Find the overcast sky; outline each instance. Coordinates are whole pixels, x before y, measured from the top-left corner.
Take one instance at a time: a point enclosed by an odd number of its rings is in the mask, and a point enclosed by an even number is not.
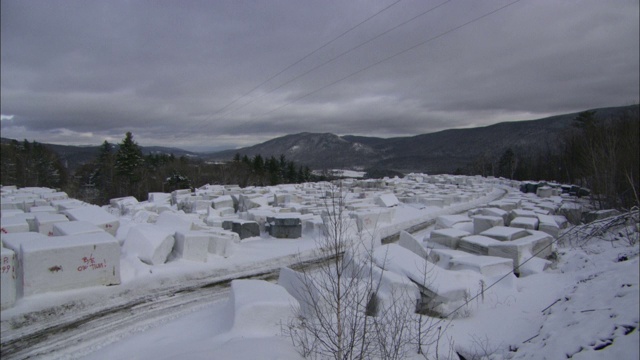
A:
[[[252,145],[287,133],[318,132],[386,137],[414,135],[452,128],[481,126],[503,121],[531,119],[600,107],[630,105],[639,103],[639,0],[524,0],[520,1],[422,0],[397,0],[155,1],[63,1],[2,0],[1,7],[1,124],[3,137],[61,144],[91,144],[120,141],[129,130],[139,144],[188,148],[203,147],[230,148]]]

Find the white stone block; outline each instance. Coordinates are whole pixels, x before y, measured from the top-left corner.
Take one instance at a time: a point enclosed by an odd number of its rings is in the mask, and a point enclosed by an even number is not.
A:
[[[446,229],[440,229],[431,231],[429,241],[429,247],[432,247],[432,245],[437,244],[447,247],[451,249],[457,249],[459,240],[465,236],[471,235],[471,233],[463,230],[450,228]]]
[[[406,231],[400,231],[399,239],[397,243],[401,246],[411,251],[422,258],[426,259],[428,255],[426,248],[422,245],[423,244]]]
[[[152,203],[159,204],[170,204],[171,202],[171,193],[153,192],[148,194],[148,201]]]
[[[21,242],[20,247],[24,296],[48,292],[80,288],[101,285],[112,285],[120,283],[120,247],[118,241],[107,232],[100,233],[54,237]]]
[[[456,224],[465,222],[472,223],[470,218],[464,215],[443,215],[437,217],[436,220],[435,229],[453,228]]]
[[[87,206],[83,207],[66,210],[62,213],[69,217],[69,219],[77,221],[85,221],[90,222],[114,236],[115,236],[119,227],[120,223],[116,217],[100,207],[96,206]]]
[[[428,260],[433,263],[444,269],[451,269],[451,260],[458,258],[465,257],[476,256],[467,252],[459,250],[447,249],[439,249],[433,248],[429,253]]]
[[[471,270],[479,273],[482,275],[489,277],[495,277],[505,275],[513,271],[513,261],[510,259],[500,257],[488,256],[470,256],[466,257],[461,257],[453,259],[450,262],[451,270]]]
[[[70,220],[66,216],[62,214],[58,214],[40,213],[41,214],[36,214],[35,219],[35,223],[37,232],[49,236],[53,236],[53,224],[60,222],[67,222]]]
[[[501,241],[510,241],[527,236],[529,233],[525,229],[510,227],[501,226],[497,226],[490,229],[483,231],[480,235],[486,236]]]
[[[552,196],[553,194],[553,190],[551,187],[545,186],[541,186],[543,187],[538,187],[536,191],[536,195],[541,198],[547,198]]]
[[[65,192],[51,192],[49,193],[44,193],[40,194],[40,197],[47,202],[70,199],[67,193]]]
[[[468,252],[472,254],[483,255],[489,255],[489,247],[495,244],[500,243],[500,241],[494,239],[486,236],[480,235],[473,235],[465,237],[459,240],[458,247],[459,249]]]
[[[536,218],[530,217],[518,217],[513,219],[510,223],[510,227],[512,227],[533,230],[537,230],[538,228],[539,221],[537,217]]]
[[[139,203],[135,197],[131,196],[126,196],[128,197],[123,197],[110,199],[110,206],[119,210],[121,215],[126,215],[130,213]]]
[[[473,234],[479,234],[487,230],[496,226],[504,226],[504,221],[502,217],[482,215],[477,215],[472,217],[473,221]]]
[[[218,209],[225,208],[229,208],[233,209],[234,207],[234,203],[233,199],[231,195],[224,195],[216,198],[212,200],[212,204],[213,208]]]
[[[548,234],[537,231],[528,231],[529,235],[528,236],[511,241],[507,241],[491,245],[489,249],[489,255],[509,258],[513,259],[514,271],[519,274],[520,272],[519,268],[523,263],[534,256],[544,259],[553,253],[553,238]]]
[[[391,207],[396,206],[400,203],[398,199],[394,194],[388,193],[386,194],[382,194],[378,196],[374,199],[374,203],[379,206],[384,207]]]
[[[0,210],[0,218],[9,217],[11,217],[18,214],[24,214],[24,211],[23,211],[19,209],[4,209]]]
[[[34,206],[30,208],[29,212],[32,213],[49,213],[54,214],[58,212],[58,210],[54,207],[49,205],[45,205],[43,206]]]
[[[1,286],[0,299],[0,309],[4,310],[13,306],[17,298],[17,294],[18,276],[16,268],[18,260],[14,251],[6,248],[1,248],[0,255],[1,263],[0,282]]]
[[[231,331],[245,334],[249,332],[253,334],[263,334],[269,336],[281,335],[281,326],[288,323],[290,319],[296,316],[300,307],[298,301],[292,296],[281,286],[262,280],[232,280],[231,287],[230,304],[233,316],[233,322]]]
[[[150,265],[156,265],[165,263],[174,246],[175,241],[174,232],[168,229],[149,224],[141,224],[130,228],[123,245],[123,251],[134,254],[143,262]]]
[[[241,241],[239,235],[233,232],[221,229],[207,229],[202,231],[206,232],[209,236],[208,252],[214,254],[225,257],[225,258],[231,256],[233,253],[235,244],[237,244]]]
[[[20,217],[16,216],[0,218],[0,230],[3,234],[25,232],[29,232],[29,225],[26,220]]]
[[[178,258],[181,258],[186,260],[202,262],[207,262],[209,243],[210,235],[204,232],[198,231],[190,231],[186,232],[178,231],[175,234],[175,242],[174,251]]]
[[[60,236],[73,235],[88,234],[104,232],[105,230],[92,223],[85,221],[70,221],[66,222],[55,223],[53,226],[53,236]]]
[[[192,218],[181,212],[179,213],[168,211],[160,213],[156,221],[156,225],[170,230],[177,231],[182,231],[184,232],[192,230],[196,230],[196,226],[195,226]]]
[[[55,207],[59,213],[60,212],[70,209],[85,206],[90,206],[89,204],[79,200],[75,199],[66,199],[64,200],[54,200],[50,202],[51,206]]]

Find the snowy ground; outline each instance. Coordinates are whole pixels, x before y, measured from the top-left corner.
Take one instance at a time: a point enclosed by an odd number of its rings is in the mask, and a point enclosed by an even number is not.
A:
[[[452,320],[422,319],[440,327],[441,333],[438,349],[434,346],[429,349],[428,358],[457,358],[454,352],[464,354],[467,359],[484,355],[491,359],[556,359],[563,358],[586,359],[638,359],[640,355],[639,310],[639,242],[633,243],[622,226],[587,239],[572,234],[585,234],[578,228],[568,228],[558,244],[558,257],[552,268],[542,273],[520,278],[508,277],[489,289],[484,296],[472,299],[465,310],[469,316]],[[219,288],[199,297],[194,291],[192,305],[177,305],[165,314],[143,317],[151,308],[141,308],[141,314],[131,310],[131,316],[142,316],[141,321],[116,327],[107,329],[90,339],[81,336],[57,342],[54,333],[48,353],[33,358],[56,359],[301,359],[288,337],[263,331],[231,331],[229,288]],[[20,335],[9,327],[12,322],[22,322],[26,330],[67,317],[79,316],[138,299],[143,293],[169,297],[172,290],[272,269],[294,263],[297,257],[313,258],[315,245],[313,239],[281,240],[257,238],[240,243],[233,256],[228,258],[210,254],[208,263],[198,263],[182,260],[168,262],[162,266],[150,266],[124,254],[121,263],[122,284],[118,286],[86,288],[23,298],[12,308],[2,311],[2,338]],[[394,221],[386,231],[390,232],[443,214],[460,212],[485,203],[502,195],[502,191],[497,191],[484,198],[442,209],[401,204],[396,208]],[[123,217],[120,231],[126,232],[128,226],[134,226],[133,220]],[[430,233],[428,228],[417,234],[420,239]],[[423,359],[422,355],[414,354],[410,359]],[[160,313],[164,311],[161,305],[157,305]]]
[[[470,304],[471,317],[441,323],[447,329],[442,341],[440,355],[446,359],[451,346],[461,352],[492,355],[491,359],[558,359],[563,358],[586,359],[638,359],[640,338],[638,329],[639,273],[638,244],[631,246],[623,239],[612,241],[597,237],[580,246],[565,244],[559,248],[559,260],[555,268],[544,273],[521,278],[506,284],[500,283],[482,299],[478,298]],[[229,324],[224,321],[228,305],[226,299],[221,299],[195,312],[147,331],[132,335],[88,355],[86,359],[253,359],[300,359],[288,338],[281,336],[253,336],[249,334],[234,334],[226,332]],[[413,358],[418,359],[423,357],[416,354]]]

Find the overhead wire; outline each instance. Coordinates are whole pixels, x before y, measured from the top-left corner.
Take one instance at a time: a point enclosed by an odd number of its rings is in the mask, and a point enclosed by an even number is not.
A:
[[[326,47],[349,33],[392,7],[403,0],[396,0],[396,1],[378,11],[372,15],[361,21],[325,43],[296,61],[284,68],[284,69],[273,75],[239,97],[235,99],[212,114],[212,116],[218,114],[255,91],[270,81],[297,65],[322,49]]]
[[[252,103],[263,96],[273,92],[314,71],[324,66],[329,64],[346,55],[370,43],[394,30],[411,22],[431,12],[452,1],[453,0],[446,0],[438,5],[428,9],[403,22],[388,29],[361,43],[331,58],[320,64],[313,67],[302,73],[283,83],[235,109],[238,110]]]
[[[300,100],[315,94],[323,90],[372,68],[378,65],[426,44],[471,24],[494,14],[523,0],[515,0],[494,10],[472,19],[464,23],[409,47],[384,58],[369,65],[340,78],[326,85],[320,87],[310,92],[296,98],[282,105],[264,113],[261,115],[267,115],[277,111],[287,106]]]

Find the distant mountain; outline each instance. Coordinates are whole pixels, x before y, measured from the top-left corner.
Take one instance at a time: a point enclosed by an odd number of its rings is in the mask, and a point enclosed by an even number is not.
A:
[[[347,140],[334,134],[326,133],[309,133],[305,132],[276,138],[260,144],[249,147],[210,154],[211,159],[220,160],[229,160],[237,153],[251,157],[259,154],[264,157],[285,155],[288,160],[307,165],[314,169],[352,167],[373,165],[377,160],[377,151],[370,146]]]
[[[250,156],[260,154],[264,157],[284,155],[289,159],[316,169],[328,168],[381,169],[405,172],[450,173],[471,163],[482,154],[492,158],[500,155],[508,148],[532,151],[543,150],[557,146],[559,137],[566,131],[579,113],[572,113],[537,120],[505,122],[483,127],[464,129],[453,129],[410,137],[382,138],[346,135],[341,137],[327,133],[304,133],[282,136],[254,146],[210,154],[208,158],[218,160],[229,160],[237,153]],[[613,118],[629,111],[638,112],[638,104],[633,106],[594,109],[598,118]]]
[[[142,148],[144,154],[155,153],[173,154],[177,157],[184,156],[206,160],[231,160],[236,153],[252,157],[258,154],[265,157],[285,155],[287,159],[314,169],[325,169],[338,168],[358,170],[373,169],[380,173],[387,171],[401,172],[450,173],[469,165],[479,156],[484,155],[491,159],[499,156],[507,149],[534,151],[552,148],[558,144],[558,137],[568,130],[578,113],[573,113],[536,120],[505,122],[483,127],[464,129],[454,129],[408,137],[384,138],[348,135],[340,136],[329,133],[302,133],[283,136],[249,147],[206,154],[193,152],[175,148],[152,146]],[[70,170],[74,170],[80,165],[93,160],[98,153],[99,146],[72,146],[45,144],[57,153]],[[638,114],[639,105],[632,106],[592,109],[598,118],[615,118],[627,112],[632,111]],[[11,141],[2,137],[2,143]]]

